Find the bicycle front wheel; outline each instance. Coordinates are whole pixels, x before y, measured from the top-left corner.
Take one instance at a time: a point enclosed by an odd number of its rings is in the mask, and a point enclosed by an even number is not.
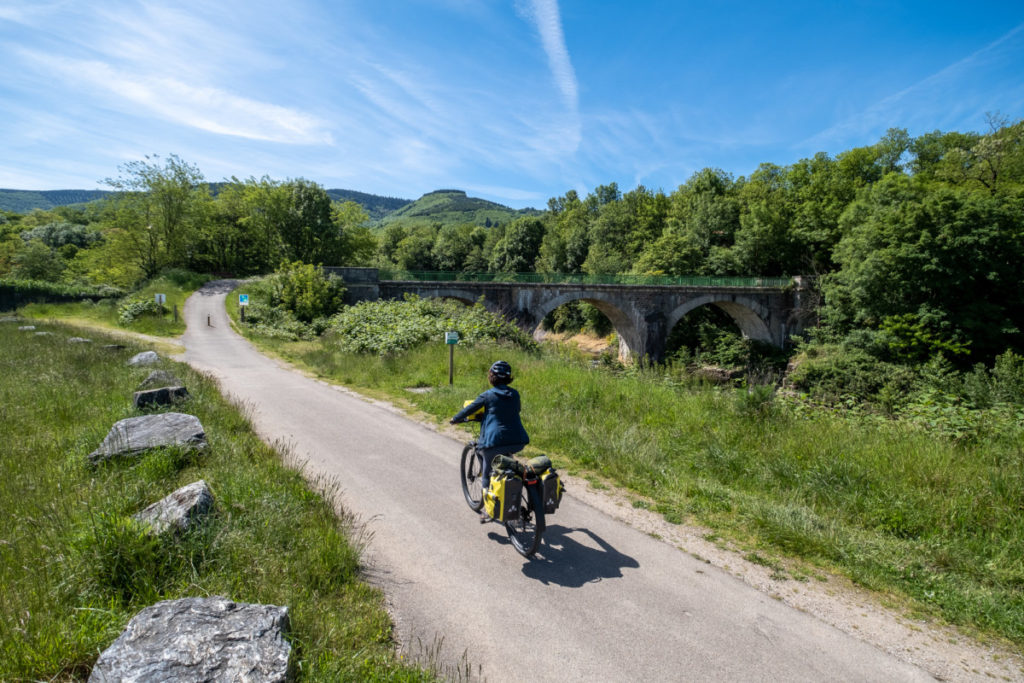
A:
[[[482,462],[473,444],[467,444],[462,453],[460,472],[462,489],[467,503],[472,510],[477,511],[481,510],[483,503],[482,478]]]
[[[543,527],[538,525],[537,515],[534,510],[529,491],[530,487],[524,485],[521,490],[518,512],[514,517],[505,522],[506,531],[513,546],[523,557],[530,557],[539,549]]]

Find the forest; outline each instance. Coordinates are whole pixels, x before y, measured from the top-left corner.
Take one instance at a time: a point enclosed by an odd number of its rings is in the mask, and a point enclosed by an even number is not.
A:
[[[624,192],[613,182],[582,196],[573,189],[548,201],[544,211],[521,211],[508,221],[480,220],[480,211],[438,213],[432,222],[373,220],[356,201],[335,201],[321,185],[305,179],[235,178],[211,187],[198,167],[174,155],[127,163],[105,182],[112,194],[99,201],[20,214],[0,213],[0,277],[88,286],[113,285],[129,291],[170,268],[237,277],[271,273],[283,264],[362,265],[429,271],[580,273],[595,274],[803,276],[813,282],[821,316],[805,340],[781,357],[742,341],[724,313],[703,309],[675,331],[672,346],[680,360],[703,358],[705,363],[742,366],[769,357],[778,369],[798,350],[808,360],[797,379],[832,396],[851,394],[867,400],[884,391],[905,392],[914,372],[929,365],[945,372],[995,368],[998,358],[1017,359],[1024,349],[1024,295],[1018,270],[1024,258],[1024,121],[989,114],[985,133],[933,132],[912,138],[904,129],[891,129],[875,144],[832,155],[821,153],[787,166],[764,163],[748,176],[735,177],[716,168],[701,169],[669,193],[640,186]],[[591,306],[576,303],[554,312],[544,324],[553,330],[611,333],[610,324]],[[415,203],[398,210],[415,213]]]

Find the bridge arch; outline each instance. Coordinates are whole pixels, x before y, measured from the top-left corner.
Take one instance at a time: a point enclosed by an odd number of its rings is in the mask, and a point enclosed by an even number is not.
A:
[[[731,296],[725,299],[720,295],[711,294],[694,298],[676,307],[668,316],[666,322],[669,333],[689,312],[706,305],[715,305],[729,315],[736,324],[744,337],[769,343],[774,343],[770,330],[766,321],[769,317],[769,312],[766,307],[754,300],[743,296]]]
[[[632,352],[642,351],[643,347],[640,332],[632,317],[613,302],[611,296],[600,292],[574,291],[556,295],[535,305],[530,312],[536,322],[533,332],[539,327],[545,317],[560,306],[576,301],[582,301],[592,305],[608,318],[620,340],[620,347],[619,352],[620,358],[628,358]]]

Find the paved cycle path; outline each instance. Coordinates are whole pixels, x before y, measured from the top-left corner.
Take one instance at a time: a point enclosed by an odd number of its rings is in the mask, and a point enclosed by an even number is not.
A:
[[[765,595],[724,572],[612,518],[567,495],[547,531],[538,557],[527,561],[514,551],[498,524],[480,525],[464,502],[458,483],[458,462],[463,444],[403,417],[397,411],[295,372],[264,356],[231,329],[223,305],[231,283],[213,283],[186,302],[185,361],[216,378],[226,394],[251,407],[252,420],[262,439],[286,443],[304,464],[307,478],[334,477],[341,485],[343,506],[366,522],[372,536],[366,558],[370,578],[385,590],[402,641],[440,650],[442,659],[455,663],[463,656],[490,681],[923,681],[936,679],[922,670]]]

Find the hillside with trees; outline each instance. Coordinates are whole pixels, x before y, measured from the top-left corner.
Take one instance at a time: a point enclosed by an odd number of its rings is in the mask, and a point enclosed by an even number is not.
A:
[[[109,196],[110,192],[101,190],[61,190],[39,191],[8,189],[0,189],[0,211],[6,211],[18,213],[25,213],[38,209],[48,210],[61,206],[85,203],[102,199]]]
[[[108,190],[66,190],[36,191],[9,189],[0,189],[0,211],[19,213],[27,213],[37,209],[48,210],[71,205],[83,204],[108,198],[112,193]],[[389,214],[409,204],[410,200],[384,196],[344,189],[326,189],[327,193],[333,201],[352,201],[362,206],[372,220],[379,221]],[[236,179],[231,182],[219,182],[209,183],[210,193],[216,197],[223,187],[227,187],[240,181]]]
[[[479,198],[469,197],[464,191],[443,189],[431,192],[389,214],[380,222],[380,226],[385,227],[398,224],[407,229],[436,225],[474,225],[489,228],[508,223],[516,217],[540,213],[532,209],[515,210],[500,204]]]

